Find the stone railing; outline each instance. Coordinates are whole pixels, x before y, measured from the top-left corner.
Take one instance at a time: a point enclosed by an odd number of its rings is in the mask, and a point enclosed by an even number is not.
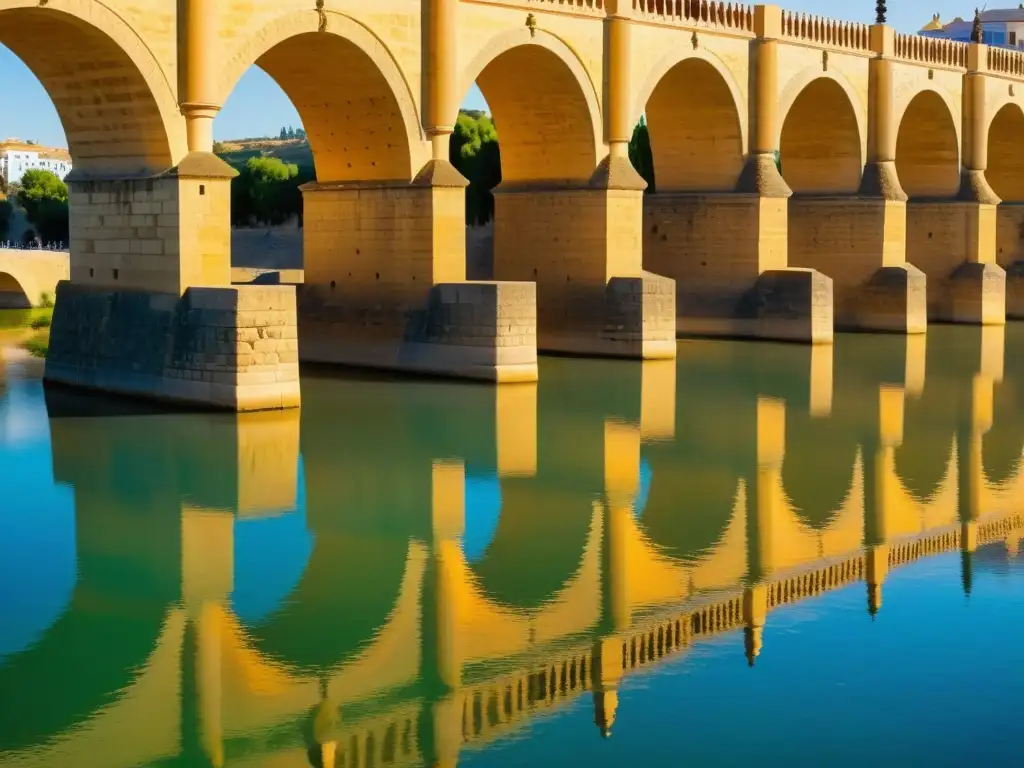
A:
[[[703,26],[729,31],[752,33],[754,25],[754,14],[751,6],[738,3],[702,0],[632,0],[633,16],[639,19],[690,26]]]
[[[952,551],[960,547],[960,533],[959,526],[954,526],[932,533],[925,537],[910,539],[894,544],[890,547],[888,561],[890,569],[912,563],[920,559]]]
[[[894,39],[895,58],[911,62],[966,69],[968,62],[968,45],[964,43],[948,40],[927,37],[911,34],[895,34]]]
[[[605,16],[607,0],[460,0],[464,2],[498,5],[508,7],[520,7],[526,10],[547,11],[575,15]]]
[[[865,561],[862,553],[857,555],[778,580],[770,582],[768,586],[768,608],[773,608],[811,597],[863,580]]]
[[[990,72],[1020,77],[1024,76],[1024,52],[1013,50],[993,47],[988,49],[987,60],[987,67]]]
[[[1020,515],[1011,515],[993,520],[984,520],[978,523],[978,545],[982,546],[993,543],[1006,540],[1011,534],[1024,528],[1024,518]]]
[[[857,52],[868,52],[870,48],[869,26],[863,24],[838,21],[832,19],[782,10],[782,38],[825,48],[847,50]]]

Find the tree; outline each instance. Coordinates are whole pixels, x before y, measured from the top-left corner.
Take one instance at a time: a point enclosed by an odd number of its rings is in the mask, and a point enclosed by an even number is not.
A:
[[[232,182],[232,218],[236,224],[246,224],[252,221],[273,225],[280,224],[292,215],[301,214],[301,194],[298,187],[312,176],[311,172],[300,175],[298,165],[283,162],[279,158],[258,156],[249,158],[237,177]]]
[[[214,141],[212,148],[213,153],[218,155],[226,153],[226,149],[224,143],[219,141]]]
[[[279,137],[281,140],[285,140],[287,137],[287,129],[286,127],[282,127],[280,132]]]
[[[23,174],[18,193],[18,201],[25,210],[27,219],[33,224],[40,238],[45,242],[67,242],[69,238],[68,187],[53,171],[39,169],[30,169]]]
[[[652,194],[655,190],[655,179],[654,166],[648,126],[644,116],[641,116],[639,123],[635,126],[628,150],[630,161],[636,170],[648,184],[647,192]]]
[[[497,133],[492,119],[483,112],[463,112],[459,114],[450,144],[450,161],[470,182],[466,192],[466,222],[471,225],[485,225],[493,217],[494,201],[491,191],[501,180],[501,164]]]

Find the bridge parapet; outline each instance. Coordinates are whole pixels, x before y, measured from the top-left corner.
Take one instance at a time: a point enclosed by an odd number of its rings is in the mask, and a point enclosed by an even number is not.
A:
[[[632,0],[632,14],[634,18],[650,22],[689,27],[703,27],[725,32],[752,35],[754,31],[754,12],[752,6],[736,3],[701,0]]]
[[[987,52],[987,68],[990,73],[1020,78],[1024,78],[1024,52],[1000,48],[989,48]]]
[[[605,0],[460,0],[463,2],[487,5],[498,5],[505,8],[518,7],[531,11],[539,11],[557,13],[568,15],[579,15],[601,17],[606,15],[609,3]]]
[[[968,69],[969,45],[961,42],[925,37],[920,35],[899,33],[894,35],[894,58],[901,61],[932,65],[963,70]]]
[[[870,28],[864,24],[845,22],[819,16],[782,10],[781,23],[781,38],[810,46],[856,53],[867,53],[871,51]]]

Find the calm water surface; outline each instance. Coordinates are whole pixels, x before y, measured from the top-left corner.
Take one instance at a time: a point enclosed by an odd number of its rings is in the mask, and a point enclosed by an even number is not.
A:
[[[227,416],[157,412],[41,386],[41,363],[6,349],[0,384],[0,766],[565,766],[1020,764],[1019,711],[1024,697],[1024,559],[1017,555],[1024,524],[1023,327],[1001,329],[933,327],[926,339],[842,335],[833,348],[715,342],[680,343],[677,364],[544,359],[540,385],[503,387],[339,377],[337,372],[306,371],[301,412]]]

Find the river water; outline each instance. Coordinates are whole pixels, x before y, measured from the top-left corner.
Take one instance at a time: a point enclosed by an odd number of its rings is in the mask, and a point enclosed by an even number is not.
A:
[[[729,342],[680,342],[677,363],[542,359],[540,384],[502,387],[304,371],[302,411],[239,416],[174,412],[42,386],[42,362],[16,352],[8,331],[0,388],[0,766],[563,766],[1020,764],[1016,721],[1024,691],[1023,570],[1024,449],[1024,327],[933,327],[925,338],[844,334],[832,348]]]

